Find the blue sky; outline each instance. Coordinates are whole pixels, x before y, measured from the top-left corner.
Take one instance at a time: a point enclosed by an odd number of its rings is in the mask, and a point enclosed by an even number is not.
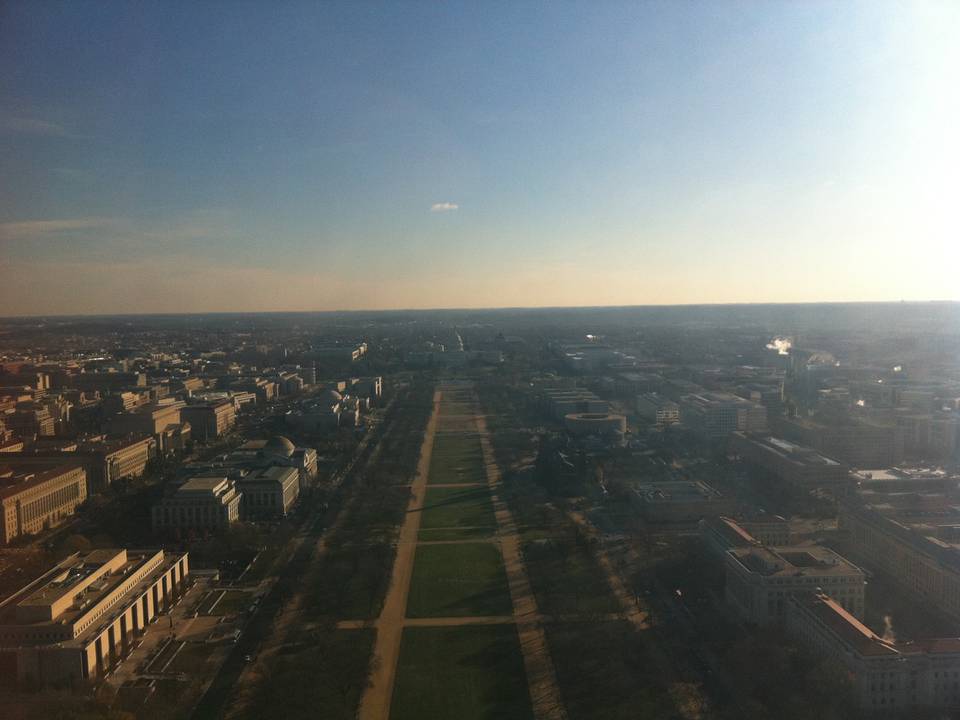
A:
[[[955,273],[960,229],[953,195],[960,181],[958,50],[960,7],[952,2],[484,3],[3,3],[0,11],[0,300],[7,313],[251,310],[849,300],[960,299]]]

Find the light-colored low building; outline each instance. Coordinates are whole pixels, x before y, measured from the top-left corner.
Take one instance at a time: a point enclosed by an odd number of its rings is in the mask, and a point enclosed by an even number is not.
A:
[[[239,480],[238,485],[242,493],[241,511],[245,519],[273,519],[285,517],[289,513],[299,494],[300,488],[300,475],[296,467],[275,465],[249,473]]]
[[[194,477],[182,485],[171,495],[164,498],[151,510],[154,530],[174,529],[219,531],[226,528],[239,519],[242,494],[237,490],[234,481],[223,475]]]
[[[207,441],[219,438],[233,428],[236,422],[236,410],[233,402],[225,399],[208,404],[198,405],[187,405],[181,409],[181,418],[190,423],[193,438],[202,441]]]
[[[821,589],[854,616],[862,617],[864,610],[864,594],[865,576],[862,570],[831,550],[818,546],[790,546],[786,547],[741,547],[728,550],[725,557],[726,571],[725,595],[728,602],[744,620],[760,625],[784,622],[787,609],[787,600],[792,592]]]
[[[171,606],[182,593],[189,570],[187,553],[166,553],[161,550],[98,549],[70,556],[45,574],[0,604],[0,665],[9,677],[47,684],[86,678],[97,678],[118,665],[129,652],[134,641],[161,612]]]

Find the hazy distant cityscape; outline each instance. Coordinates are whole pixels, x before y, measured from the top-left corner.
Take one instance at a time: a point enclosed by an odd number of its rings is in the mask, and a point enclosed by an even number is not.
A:
[[[261,718],[281,704],[292,717],[367,718],[869,717],[879,712],[934,718],[960,706],[960,308],[956,304],[729,306],[357,313],[27,318],[0,322],[0,521],[0,659],[10,717]]]

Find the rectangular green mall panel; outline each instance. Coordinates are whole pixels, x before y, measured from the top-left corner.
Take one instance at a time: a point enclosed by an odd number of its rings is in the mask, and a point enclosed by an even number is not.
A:
[[[511,615],[512,605],[505,571],[499,546],[494,543],[459,543],[438,545],[421,545],[417,548],[411,585],[406,612],[407,617],[447,617]]]
[[[485,487],[468,487],[466,488],[428,488],[425,494],[420,529],[453,528],[490,528],[483,535],[491,535],[497,526],[490,491]],[[430,539],[424,536],[420,539]]]
[[[390,716],[392,720],[531,720],[532,714],[524,667],[515,626],[511,624],[506,625],[406,628],[403,633]]]

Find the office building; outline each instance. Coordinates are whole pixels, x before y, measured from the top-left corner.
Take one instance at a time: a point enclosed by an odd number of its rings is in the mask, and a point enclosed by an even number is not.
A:
[[[236,418],[236,410],[232,401],[222,400],[213,403],[198,405],[188,405],[183,407],[180,412],[182,419],[190,423],[192,437],[201,441],[210,441],[221,437],[235,426]]]
[[[655,393],[646,393],[636,397],[635,406],[638,417],[647,422],[654,423],[660,426],[676,424],[681,421],[679,405],[666,397]]]
[[[783,418],[778,421],[776,429],[779,435],[796,443],[810,447],[827,456],[845,463],[855,468],[874,468],[898,465],[903,460],[904,448],[903,431],[892,424],[875,424],[862,419],[852,419],[843,423],[826,423],[804,418]]]
[[[853,683],[855,697],[860,708],[874,715],[881,713],[899,713],[898,717],[910,717],[906,714],[921,708],[957,709],[960,705],[960,638],[935,638],[903,643],[881,638],[861,622],[834,599],[821,592],[796,593],[788,599],[787,630],[818,657],[834,661],[846,670]]]
[[[730,451],[779,484],[803,492],[824,488],[828,488],[840,494],[846,493],[852,486],[848,467],[843,463],[828,457],[812,449],[790,441],[765,435],[750,435],[735,431],[730,438]]]
[[[784,622],[787,609],[787,600],[790,594],[796,591],[821,589],[854,616],[862,617],[864,610],[864,586],[865,576],[862,570],[831,550],[818,546],[790,546],[786,547],[733,547],[725,555],[726,577],[725,595],[728,602],[745,621],[761,625]]]
[[[710,516],[700,520],[698,525],[700,536],[706,547],[714,556],[725,559],[727,551],[737,548],[759,547],[761,543],[736,521],[726,516]]]
[[[0,461],[0,535],[5,543],[24,535],[36,534],[47,528],[55,526],[74,513],[75,509],[88,497],[87,474],[81,462],[65,458],[59,459],[50,459],[40,463],[22,463],[4,456]]]
[[[880,570],[908,593],[955,619],[960,620],[960,550],[957,545],[925,533],[884,515],[873,508],[844,502],[840,507],[839,526],[846,534],[852,550],[872,569]]]
[[[225,529],[240,518],[240,507],[242,495],[236,488],[235,481],[222,474],[211,476],[200,476],[190,479],[168,496],[163,498],[152,510],[153,528],[158,531],[167,530],[218,531]]]
[[[733,513],[736,503],[705,483],[697,481],[666,481],[640,484],[633,490],[644,519],[653,523],[698,522],[701,518],[714,515],[727,515]]]
[[[160,612],[169,608],[182,594],[189,571],[187,553],[166,553],[160,550],[99,549],[72,555],[0,604],[0,666],[8,678],[45,684],[100,677],[117,666],[130,651],[135,639],[144,633]]]
[[[300,492],[300,475],[296,467],[274,465],[245,474],[237,483],[242,495],[241,512],[244,519],[276,519],[284,517],[289,513]]]
[[[705,440],[724,439],[734,432],[764,432],[767,428],[767,412],[764,406],[729,393],[713,392],[704,393],[683,396],[680,402],[680,413],[683,425]]]

